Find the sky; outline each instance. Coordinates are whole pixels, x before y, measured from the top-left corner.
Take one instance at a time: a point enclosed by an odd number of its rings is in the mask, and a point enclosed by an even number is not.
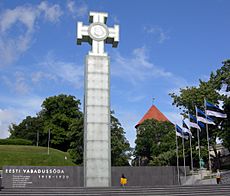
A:
[[[84,67],[85,57],[91,48],[88,43],[84,43],[80,46],[76,44],[76,23],[80,21],[88,26],[89,11],[108,12],[107,26],[112,27],[117,23],[120,27],[120,40],[117,48],[112,48],[111,45],[106,45],[106,52],[110,55],[111,77],[111,108],[115,113],[126,133],[126,137],[133,148],[135,144],[136,131],[134,127],[152,105],[153,103],[171,122],[181,124],[180,111],[172,104],[172,100],[168,93],[178,93],[180,88],[188,86],[197,86],[200,79],[207,81],[211,72],[220,68],[223,60],[230,58],[230,14],[229,10],[230,0],[123,0],[58,0],[54,1],[22,0],[0,0],[0,115],[0,138],[5,138],[9,136],[8,127],[11,123],[19,123],[27,116],[35,116],[41,109],[41,105],[45,98],[61,94],[72,95],[81,100],[81,109],[83,108],[84,80]]]

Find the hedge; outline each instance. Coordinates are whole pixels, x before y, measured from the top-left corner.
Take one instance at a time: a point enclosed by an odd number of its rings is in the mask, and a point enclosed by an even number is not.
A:
[[[0,145],[32,145],[32,141],[24,139],[0,139]]]

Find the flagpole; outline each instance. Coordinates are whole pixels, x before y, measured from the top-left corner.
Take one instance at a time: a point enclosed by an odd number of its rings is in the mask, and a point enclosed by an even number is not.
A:
[[[178,151],[178,147],[177,134],[176,126],[175,124],[175,128],[176,142],[176,149],[177,163],[177,173],[178,181],[178,185],[180,185],[180,179],[179,168],[179,164]]]
[[[49,146],[50,138],[50,130],[49,128],[48,137],[48,152],[47,152],[49,156],[50,152]]]
[[[191,161],[191,165],[192,175],[193,173],[193,161],[192,148],[192,135],[190,135],[190,153]]]
[[[185,182],[186,180],[186,169],[185,156],[184,142],[184,133],[182,139],[183,153],[184,166],[184,170]]]
[[[193,163],[193,158],[192,145],[192,134],[191,134],[190,135],[190,153],[191,161],[191,165],[192,175],[194,170]],[[190,133],[191,133],[191,127],[189,125],[189,129]],[[190,116],[190,114],[187,115]],[[190,118],[189,117],[189,119],[190,119]]]
[[[201,164],[201,157],[200,144],[199,130],[197,127],[197,132],[198,146],[199,162],[199,166],[201,175],[201,180],[202,178]],[[197,117],[197,108],[195,105],[196,113],[196,119]],[[198,124],[198,119],[197,121],[197,126]]]
[[[37,140],[36,145],[38,148],[39,140],[39,131],[37,129]]]
[[[207,137],[208,151],[208,163],[210,174],[210,179],[211,177],[211,164],[210,153],[210,149],[209,145],[210,147],[209,142],[209,134],[208,127],[208,123],[206,123],[206,131]],[[207,119],[206,108],[206,99],[204,99],[205,110],[206,120],[209,120]]]
[[[208,163],[210,174],[210,179],[211,177],[211,163],[210,153],[210,149],[209,145],[210,147],[209,142],[209,137],[208,124],[206,124],[206,130],[207,136],[208,150]]]
[[[199,129],[197,129],[197,133],[198,143],[198,148],[199,160],[199,164],[201,170],[201,166],[200,162],[201,158],[200,145],[199,131]]]

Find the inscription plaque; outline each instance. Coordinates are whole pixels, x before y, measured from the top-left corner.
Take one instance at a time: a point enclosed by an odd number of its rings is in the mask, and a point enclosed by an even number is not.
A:
[[[83,170],[81,167],[71,166],[59,166],[61,167],[55,166],[4,166],[3,169],[3,181],[2,186],[6,188],[21,188],[44,187],[68,187],[83,186]]]

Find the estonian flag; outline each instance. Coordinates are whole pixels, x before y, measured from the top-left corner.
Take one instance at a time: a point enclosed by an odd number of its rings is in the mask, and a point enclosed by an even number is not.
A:
[[[187,125],[183,119],[182,121],[182,125],[183,131],[187,133],[191,136],[192,136],[192,134],[188,126]]]
[[[207,124],[211,124],[215,125],[215,122],[214,124],[213,119],[207,116],[206,115],[203,111],[196,107],[197,121],[199,121]]]
[[[214,116],[220,118],[227,118],[227,114],[224,113],[223,110],[222,110],[217,106],[216,106],[209,102],[205,100],[206,112],[207,115],[210,116]]]
[[[202,122],[198,121],[198,124],[200,128],[205,128],[205,124]]]
[[[190,114],[189,115],[189,123],[190,127],[196,128],[200,130],[201,130],[200,126],[197,124],[197,120],[196,117]]]
[[[182,138],[187,139],[188,139],[189,134],[188,133],[183,131],[182,128],[177,125],[176,126],[176,135]]]

